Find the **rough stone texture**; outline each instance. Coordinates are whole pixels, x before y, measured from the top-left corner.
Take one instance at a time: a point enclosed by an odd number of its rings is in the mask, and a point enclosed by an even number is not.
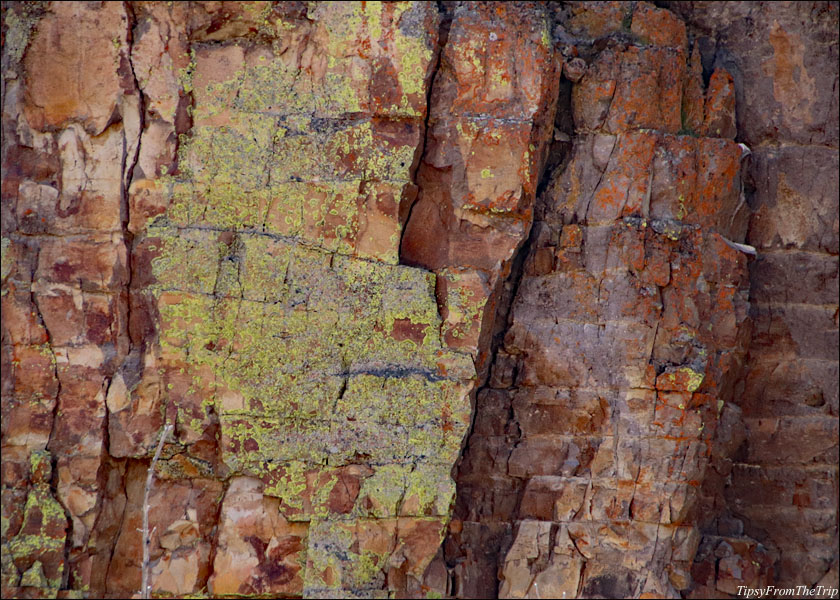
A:
[[[752,149],[745,176],[751,213],[747,243],[757,247],[758,255],[750,264],[752,335],[740,403],[744,418],[744,440],[731,463],[721,464],[718,470],[724,482],[708,482],[725,496],[726,511],[706,529],[724,536],[741,531],[763,544],[774,555],[778,586],[838,584],[838,251],[840,192],[838,153],[838,30],[840,11],[836,2],[770,3],[759,8],[749,3],[673,2],[673,9],[686,18],[703,52],[704,69],[725,68],[733,75],[738,104],[737,137]]]
[[[569,104],[577,134],[570,156],[541,200],[517,291],[488,385],[479,392],[474,426],[457,476],[460,493],[444,550],[448,593],[461,597],[599,597],[737,594],[737,585],[811,585],[836,580],[837,542],[837,134],[837,78],[836,5],[775,6],[756,27],[751,3],[675,3],[675,10],[693,25],[689,35],[677,16],[644,3],[569,3],[558,7],[556,37],[577,64],[563,73],[574,83]],[[825,135],[822,147],[780,146],[781,134],[756,147],[770,119]],[[814,93],[802,92],[800,64],[765,48],[785,48],[801,64],[804,49],[787,36],[809,36],[817,56],[804,58],[824,84]],[[659,377],[685,363],[698,367],[697,389],[681,398]],[[746,258],[716,236],[757,245],[759,254],[746,277]],[[646,225],[632,245],[617,239],[615,221],[621,217],[630,228]],[[700,244],[681,232],[675,248],[669,226],[699,225]],[[686,259],[693,244],[704,263],[694,271]],[[807,170],[784,169],[781,156],[794,156]],[[711,138],[743,139],[752,146],[752,157],[734,144]],[[775,96],[761,91],[776,73]],[[737,174],[742,160],[747,169],[745,190]],[[772,37],[759,51],[754,50],[756,36]],[[733,12],[737,25],[718,33]],[[818,26],[806,33],[804,24],[818,17]],[[703,413],[702,396],[716,409]],[[782,33],[778,22],[785,22],[795,33]],[[677,455],[680,471],[668,469]]]
[[[576,135],[569,162],[559,170],[544,192],[508,321],[488,385],[479,392],[476,421],[458,473],[457,527],[452,527],[445,549],[453,580],[451,592],[460,597],[636,597],[645,593],[669,598],[692,585],[691,568],[701,534],[694,525],[698,491],[712,457],[717,429],[727,416],[749,336],[747,257],[725,241],[743,241],[747,222],[740,181],[741,147],[720,137],[733,137],[734,96],[729,76],[721,71],[706,91],[703,129],[717,138],[683,135],[683,92],[690,77],[685,26],[669,12],[642,5],[633,13],[604,14],[623,23],[631,17],[630,35],[613,37],[602,50],[591,49],[586,74],[574,85],[570,100]],[[573,6],[568,27],[580,35],[604,29],[602,21],[585,22]]]
[[[107,415],[105,399],[112,376],[129,351],[127,285],[129,279],[127,239],[122,227],[123,189],[139,136],[138,95],[129,74],[130,17],[123,4],[60,3],[53,6],[19,5],[4,8],[5,40],[3,59],[3,337],[3,539],[14,549],[14,540],[27,539],[34,553],[23,559],[12,549],[16,569],[8,570],[4,561],[3,595],[36,594],[30,589],[82,588],[90,577],[92,552],[99,542],[94,528],[101,505],[100,463],[107,450]],[[57,544],[63,557],[63,569],[54,563],[44,565],[44,585],[36,585],[33,560],[43,563],[40,553]],[[52,466],[52,476],[44,478],[27,468],[36,455]],[[38,549],[37,516],[21,507],[38,504],[43,514],[43,550]],[[84,65],[88,78],[78,76]]]
[[[532,220],[536,188],[552,130],[562,59],[553,52],[548,15],[540,7],[527,3],[458,3],[451,10],[448,34],[434,81],[424,152],[417,176],[419,195],[411,209],[401,247],[402,261],[435,271],[438,275],[438,295],[444,320],[444,339],[451,347],[477,354],[480,348],[486,348],[500,293],[493,291],[509,273],[512,257],[527,236]],[[478,357],[479,370],[486,365],[486,351]]]
[[[4,2],[2,32],[2,597],[127,597],[140,590],[142,501],[149,461],[165,423],[173,423],[151,495],[151,582],[161,596],[358,597],[716,597],[761,584],[837,586],[838,436],[838,8],[836,3],[592,2],[340,2]],[[756,246],[753,259],[731,242]]]
[[[152,498],[152,588],[166,595],[380,596],[418,594],[424,570],[438,550],[455,489],[450,475],[470,421],[470,397],[485,306],[506,260],[527,235],[540,163],[550,132],[558,77],[546,11],[538,6],[460,8],[445,16],[431,3],[136,3],[4,4],[3,353],[4,595],[51,593],[58,588],[114,597],[135,594],[140,584],[140,521],[146,468],[164,422],[175,423],[174,438],[166,444]],[[494,220],[507,245],[496,260],[472,269],[474,261],[400,265],[402,232],[417,196],[417,164],[424,155],[478,154],[456,182],[443,182],[486,222]],[[433,76],[439,65],[441,18],[454,24],[431,115],[428,108]],[[497,33],[478,44],[470,38],[491,20]],[[30,467],[31,457],[55,466],[52,478]],[[513,60],[526,52],[533,67],[513,74]],[[427,144],[427,120],[442,140]],[[485,124],[488,106],[498,113]]]

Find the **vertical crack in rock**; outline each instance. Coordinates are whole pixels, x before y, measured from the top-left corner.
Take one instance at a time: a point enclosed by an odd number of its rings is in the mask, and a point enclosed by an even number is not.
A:
[[[48,330],[34,283],[39,251],[37,240],[27,235],[40,233],[20,221],[28,221],[18,210],[18,195],[54,200],[55,189],[50,186],[26,185],[26,179],[34,173],[26,158],[36,155],[33,146],[50,146],[46,136],[32,136],[28,130],[15,126],[22,113],[21,99],[24,71],[22,62],[32,34],[44,12],[43,7],[35,5],[8,6],[3,3],[2,96],[2,220],[2,366],[3,479],[2,484],[2,595],[12,595],[23,586],[36,584],[56,591],[66,578],[67,532],[68,517],[65,507],[56,501],[56,480],[55,459],[47,450],[53,435],[60,391],[52,333]]]
[[[446,33],[430,96],[423,154],[417,172],[418,195],[406,223],[401,244],[401,261],[436,273],[436,298],[443,321],[440,332],[446,346],[472,355],[477,372],[470,403],[475,405],[475,391],[486,379],[494,346],[495,320],[508,309],[504,305],[517,278],[512,272],[531,229],[535,199],[554,119],[560,68],[551,43],[551,33],[545,7],[533,2],[503,5],[454,4],[447,8]],[[422,590],[447,593],[449,577],[439,555],[426,571]],[[475,408],[470,415],[470,425],[477,414]]]
[[[411,214],[416,204],[418,187],[417,177],[420,166],[425,158],[429,137],[429,123],[432,110],[432,97],[443,53],[447,40],[452,18],[452,10],[446,8],[445,3],[439,0],[435,2],[439,15],[439,21],[434,61],[426,92],[425,115],[422,140],[417,153],[417,164],[412,166],[411,177],[413,188],[407,208],[400,206],[400,217],[401,229],[399,246],[400,250],[400,261],[403,265],[402,250],[407,224],[411,218]]]
[[[246,26],[212,5],[192,5],[191,57],[183,83],[193,96],[192,127],[178,148],[179,172],[157,178],[139,160],[148,181],[137,180],[133,207],[149,208],[145,224],[138,218],[135,256],[148,272],[144,284],[159,315],[163,393],[177,405],[178,436],[185,455],[162,461],[164,494],[183,489],[181,469],[194,468],[217,415],[219,461],[205,486],[219,486],[210,509],[216,527],[206,526],[185,568],[180,542],[166,529],[154,575],[157,589],[188,594],[200,581],[183,581],[182,570],[207,572],[206,588],[215,594],[329,595],[410,591],[434,552],[451,491],[439,472],[448,469],[463,431],[466,389],[473,369],[468,357],[440,346],[439,319],[428,274],[399,265],[400,197],[410,196],[414,161],[419,159],[438,20],[434,4],[351,4],[235,6]]]
[[[56,424],[60,407],[59,400],[62,388],[58,370],[58,365],[51,341],[52,337],[42,315],[34,285],[30,285],[30,299],[31,305],[34,309],[34,315],[37,322],[43,329],[46,339],[44,344],[50,355],[51,363],[53,367],[53,376],[56,383],[50,431],[46,446],[45,458],[35,452],[31,455],[32,473],[32,483],[35,483],[35,469],[36,461],[49,461],[50,467],[42,482],[46,481],[49,485],[49,496],[62,508],[62,515],[52,515],[57,522],[62,516],[65,520],[65,537],[63,541],[63,550],[60,562],[62,568],[59,589],[66,589],[69,578],[70,571],[68,567],[72,545],[72,539],[73,525],[70,511],[58,494],[58,487],[57,456],[49,452],[56,430]],[[31,281],[35,280],[34,269],[31,275]],[[38,253],[36,249],[36,264]]]
[[[97,476],[98,495],[94,509],[96,516],[92,527],[91,538],[97,538],[93,550],[98,567],[102,569],[103,575],[91,587],[98,588],[98,593],[105,593],[114,555],[117,549],[118,536],[95,535],[113,524],[108,521],[117,517],[116,532],[121,531],[126,519],[125,507],[117,511],[118,517],[112,514],[117,499],[107,496],[114,484],[111,479],[118,473],[120,463],[126,461],[111,456],[111,412],[109,408],[109,400],[113,402],[124,393],[129,393],[137,377],[138,357],[143,351],[142,345],[133,340],[131,335],[132,313],[133,252],[134,236],[130,229],[131,213],[130,192],[141,153],[141,145],[145,127],[145,99],[135,70],[133,53],[136,41],[137,16],[131,2],[123,2],[126,18],[125,50],[121,58],[120,70],[123,77],[123,101],[119,107],[122,117],[123,128],[119,194],[120,198],[119,213],[122,241],[124,245],[126,276],[123,289],[118,292],[119,301],[124,302],[125,326],[122,335],[125,339],[125,357],[114,367],[111,377],[107,379],[103,399],[104,417],[102,423],[102,454]],[[123,475],[117,487],[125,494],[125,480]],[[73,587],[77,589],[92,582],[77,581]],[[136,127],[136,131],[130,131],[132,125]],[[134,134],[136,139],[129,139]]]
[[[447,593],[459,597],[497,597],[499,581],[495,574],[495,569],[487,569],[486,565],[469,563],[469,554],[483,553],[491,556],[501,550],[503,543],[499,538],[488,538],[479,534],[472,537],[462,529],[473,500],[461,482],[460,469],[470,451],[469,441],[474,432],[479,415],[493,407],[484,406],[493,372],[508,329],[511,312],[524,274],[525,262],[536,242],[546,210],[544,190],[552,175],[563,171],[567,164],[574,137],[571,120],[571,85],[568,81],[560,83],[552,138],[539,179],[534,207],[534,221],[528,233],[528,237],[516,251],[511,262],[510,273],[498,288],[499,300],[491,328],[488,367],[476,383],[476,398],[470,425],[461,455],[453,470],[453,476],[458,485],[453,518],[455,523],[449,527],[442,548],[442,560],[448,572]],[[510,454],[519,442],[521,434],[511,405],[503,430],[510,438]],[[505,372],[506,365],[500,365],[496,377],[516,379],[516,372]],[[556,529],[552,529],[552,535],[556,534]]]
[[[470,426],[461,455],[453,470],[453,475],[458,485],[453,518],[442,547],[441,561],[448,572],[446,591],[447,595],[457,597],[497,597],[499,584],[496,563],[501,558],[497,555],[507,547],[503,535],[499,535],[500,528],[509,534],[509,525],[502,523],[470,523],[469,515],[476,500],[468,483],[465,487],[461,471],[465,462],[470,463],[471,440],[476,431],[476,420],[486,421],[488,413],[492,413],[496,408],[488,397],[494,387],[490,378],[516,380],[515,367],[498,358],[509,326],[511,313],[525,272],[525,264],[540,236],[542,222],[547,209],[546,196],[543,192],[551,178],[565,170],[574,138],[571,119],[571,87],[568,81],[559,82],[554,121],[549,126],[552,136],[539,176],[533,212],[534,220],[524,241],[516,250],[510,265],[510,272],[497,289],[498,298],[496,313],[487,317],[493,319],[489,327],[491,334],[485,339],[489,344],[488,367],[477,381],[474,407]],[[509,404],[505,421],[501,430],[508,439],[508,458],[520,441],[521,433],[515,417],[513,407]],[[558,530],[552,526],[551,533],[552,541]],[[472,532],[469,527],[479,525]],[[515,506],[521,502],[517,496]],[[533,579],[527,590],[532,589]],[[500,521],[492,517],[489,521]],[[538,587],[533,593],[539,594]]]
[[[123,5],[96,6],[81,11],[81,5],[58,3],[34,8],[30,5],[3,5],[6,39],[16,47],[4,45],[3,168],[4,340],[12,343],[14,375],[9,379],[4,365],[3,409],[4,413],[4,473],[15,462],[30,464],[14,476],[25,482],[29,472],[32,488],[24,498],[22,515],[4,502],[4,536],[11,535],[13,564],[4,560],[4,594],[17,595],[16,588],[41,588],[49,593],[64,587],[86,585],[85,567],[87,545],[99,503],[97,473],[102,454],[104,391],[119,359],[119,297],[121,272],[120,247],[114,236],[119,233],[120,163],[119,141],[122,126],[117,108],[119,89],[119,55],[126,38]],[[28,317],[18,311],[24,307],[5,293],[24,283],[29,288]],[[6,426],[10,417],[33,430],[23,437]],[[20,580],[11,584],[5,577],[7,567],[23,570]],[[11,248],[20,264],[6,272],[6,252]],[[37,337],[40,348],[36,355],[27,352]],[[6,316],[16,314],[25,321],[7,323]],[[14,530],[6,530],[8,509]],[[79,80],[82,72],[91,78],[83,85]],[[50,416],[43,412],[51,397]],[[46,376],[45,361],[49,361],[51,376]],[[28,277],[18,267],[28,265]]]
[[[476,383],[475,403],[469,428],[460,457],[453,469],[453,477],[458,485],[456,495],[454,515],[455,523],[449,527],[442,548],[442,559],[449,573],[447,585],[447,592],[457,597],[498,597],[498,577],[489,578],[487,572],[480,565],[463,563],[470,550],[464,551],[464,547],[471,547],[472,552],[478,551],[492,555],[493,540],[474,538],[462,534],[465,514],[473,500],[465,492],[460,483],[460,469],[470,450],[470,440],[476,426],[476,421],[486,409],[483,402],[488,389],[493,367],[497,362],[498,354],[503,345],[514,301],[517,297],[524,272],[524,266],[538,235],[539,216],[535,220],[529,232],[528,237],[516,251],[511,263],[510,273],[499,287],[499,298],[497,311],[493,317],[492,333],[489,337],[489,367]],[[520,432],[511,406],[504,429],[505,433],[510,436],[510,454],[514,450],[520,439]],[[535,205],[535,215],[541,212],[542,197],[538,196]],[[474,587],[481,580],[481,587]],[[501,547],[496,543],[497,552]],[[509,374],[515,378],[516,372]]]
[[[710,88],[717,66],[732,72],[738,103],[737,139],[753,151],[744,163],[747,205],[751,213],[746,241],[758,251],[750,265],[752,329],[745,373],[736,385],[736,413],[725,423],[719,443],[732,460],[718,460],[714,474],[704,484],[705,505],[704,534],[694,567],[697,595],[729,594],[753,574],[739,569],[760,563],[762,571],[772,564],[776,586],[838,585],[837,470],[838,359],[837,350],[838,263],[837,202],[840,186],[838,179],[837,43],[838,7],[828,3],[810,3],[762,11],[750,3],[728,6],[723,17],[722,7],[694,5],[689,11],[680,3],[665,3],[689,22]],[[741,544],[732,541],[750,535],[756,542]]]

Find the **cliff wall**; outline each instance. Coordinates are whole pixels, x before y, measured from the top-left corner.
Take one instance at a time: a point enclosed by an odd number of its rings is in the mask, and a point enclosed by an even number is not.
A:
[[[152,593],[166,596],[347,597],[718,597],[744,586],[838,586],[838,4],[725,2],[340,2],[4,2],[2,69],[2,584],[4,597],[126,597],[141,590],[143,488],[161,432],[170,425],[151,490],[149,565]]]

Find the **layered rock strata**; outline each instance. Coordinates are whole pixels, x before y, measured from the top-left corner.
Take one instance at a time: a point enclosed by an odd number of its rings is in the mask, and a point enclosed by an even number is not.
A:
[[[551,136],[563,57],[553,49],[548,15],[543,8],[531,3],[458,3],[447,11],[448,30],[431,94],[431,106],[423,156],[417,173],[418,197],[411,209],[401,246],[401,258],[405,263],[421,266],[437,273],[437,294],[444,320],[443,337],[448,346],[476,355],[479,372],[486,370],[491,332],[503,284],[509,275],[514,254],[526,239],[532,222],[537,185]]]
[[[745,240],[750,212],[739,171],[750,150],[732,141],[736,134],[734,77],[720,66],[704,77],[700,43],[689,46],[684,23],[672,13],[643,4],[567,3],[557,18],[563,26],[555,33],[569,54],[582,53],[567,63],[566,77],[575,82],[569,104],[575,130],[555,137],[574,140],[570,160],[560,166],[542,197],[501,347],[496,354],[488,386],[479,392],[475,423],[458,474],[458,504],[444,549],[448,593],[460,597],[664,597],[727,593],[773,581],[773,559],[767,548],[738,531],[711,531],[718,490],[704,484],[707,472],[718,472],[743,440],[741,409],[745,352],[750,338],[748,255],[737,244]]]

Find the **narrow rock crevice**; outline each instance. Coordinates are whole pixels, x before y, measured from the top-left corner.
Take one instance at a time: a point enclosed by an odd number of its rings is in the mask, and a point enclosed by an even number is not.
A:
[[[429,135],[430,122],[432,111],[432,100],[434,92],[436,79],[441,66],[444,50],[446,46],[453,15],[451,7],[447,6],[445,2],[438,0],[436,4],[440,18],[438,26],[438,36],[434,62],[426,91],[426,108],[424,121],[422,142],[417,152],[416,163],[410,173],[410,178],[413,191],[413,197],[407,207],[400,205],[399,210],[399,219],[401,226],[399,247],[400,264],[406,264],[403,260],[403,245],[408,223],[418,200],[419,183],[417,178],[426,155]],[[439,310],[443,307],[439,306]]]
[[[132,2],[122,2],[127,17],[126,30],[126,45],[124,59],[133,89],[133,93],[137,95],[137,131],[135,140],[128,139],[126,114],[122,116],[123,135],[121,164],[119,217],[125,254],[126,280],[121,294],[115,294],[115,301],[119,302],[123,296],[125,307],[125,353],[121,362],[113,366],[103,393],[103,410],[100,466],[97,472],[98,491],[95,508],[96,517],[89,533],[91,537],[95,536],[105,511],[108,500],[104,497],[112,471],[119,468],[118,464],[122,463],[123,474],[122,479],[126,500],[119,518],[118,532],[122,532],[128,503],[125,487],[125,459],[113,458],[110,453],[111,442],[110,423],[112,416],[107,402],[115,376],[123,378],[130,390],[134,381],[142,376],[143,362],[139,355],[142,351],[142,341],[133,340],[131,334],[132,312],[133,257],[134,236],[129,227],[131,217],[130,192],[135,170],[138,165],[145,125],[145,112],[146,100],[136,75],[133,53],[136,41],[137,16]],[[106,587],[98,591],[104,595],[107,591],[108,575],[118,542],[118,536],[108,540],[98,540],[91,560],[103,553],[108,557],[103,566],[106,574],[101,580]],[[136,108],[124,103],[120,108],[124,111]],[[89,583],[81,581],[76,583],[74,589]],[[99,547],[104,541],[106,548]],[[131,373],[121,374],[128,369]]]
[[[453,468],[453,479],[457,482],[454,518],[457,531],[454,535],[451,525],[442,545],[444,560],[452,580],[456,567],[466,559],[466,554],[496,554],[500,561],[512,541],[511,533],[496,540],[497,545],[491,549],[484,547],[488,540],[482,539],[456,541],[464,520],[468,520],[469,506],[474,500],[466,494],[460,477],[465,457],[476,449],[470,444],[477,420],[483,411],[487,410],[483,401],[484,393],[494,388],[490,382],[494,375],[494,369],[504,370],[505,366],[498,363],[499,353],[510,325],[511,313],[523,279],[527,259],[531,256],[536,245],[549,198],[545,191],[550,180],[563,172],[569,162],[574,141],[571,106],[571,81],[561,80],[554,122],[554,132],[539,178],[533,212],[534,217],[529,229],[527,237],[517,249],[511,261],[510,272],[506,279],[501,280],[497,292],[499,299],[496,312],[492,320],[487,367],[476,384],[474,407],[471,422],[459,460]],[[507,408],[508,416],[504,430],[509,437],[507,461],[519,442],[521,433],[512,404]],[[501,582],[498,577],[485,578],[485,593],[490,593],[490,597],[498,597]],[[469,597],[472,592],[461,588],[456,580],[450,583],[453,597]],[[511,489],[517,496],[514,513],[518,512],[524,489],[521,485]],[[515,381],[518,375],[514,372],[498,376]],[[482,577],[477,573],[470,573],[470,577]]]

